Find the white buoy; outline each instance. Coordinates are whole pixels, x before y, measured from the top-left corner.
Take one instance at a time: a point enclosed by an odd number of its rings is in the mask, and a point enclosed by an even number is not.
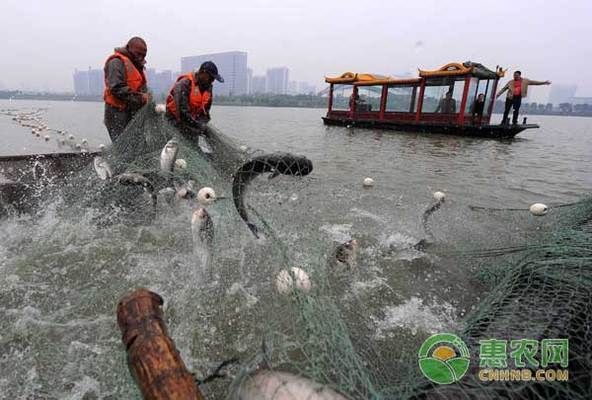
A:
[[[301,269],[296,267],[292,267],[289,271],[285,269],[279,272],[276,278],[275,283],[276,290],[281,294],[285,295],[289,293],[294,289],[297,289],[305,293],[309,292],[311,288],[311,283],[310,279],[308,275],[305,271]]]
[[[155,111],[158,113],[165,113],[166,111],[166,105],[164,104],[156,104],[155,107]]]
[[[433,193],[433,198],[437,201],[443,202],[444,201],[446,197],[445,193],[440,191],[437,191]]]
[[[244,145],[241,145],[239,148],[241,152],[246,153],[248,151],[248,147]]]
[[[77,143],[76,142],[75,148],[79,150],[80,149],[82,148],[81,144]]]
[[[100,150],[103,151],[105,150],[105,146],[104,144],[100,144],[99,147]]]
[[[178,170],[179,169],[183,170],[187,168],[187,162],[183,159],[176,159],[175,162],[175,166]]]
[[[536,203],[532,205],[531,205],[529,211],[530,209],[531,214],[532,214],[536,216],[541,216],[545,215],[548,211],[548,207],[544,204],[540,203]]]
[[[372,178],[368,177],[366,177],[363,181],[363,186],[366,187],[370,187],[374,186],[374,180]]]
[[[37,133],[36,129],[32,128],[31,131],[32,134],[36,134]]]
[[[84,145],[86,145],[88,143],[87,140],[88,139],[83,139],[81,143]]]
[[[45,135],[44,137],[45,141],[49,141],[50,140],[50,136],[49,135]]]
[[[69,140],[74,140],[74,135],[70,134],[68,137]]]
[[[205,206],[212,204],[216,199],[216,195],[214,190],[212,188],[208,187],[204,187],[199,190],[197,194],[197,198],[198,202]]]

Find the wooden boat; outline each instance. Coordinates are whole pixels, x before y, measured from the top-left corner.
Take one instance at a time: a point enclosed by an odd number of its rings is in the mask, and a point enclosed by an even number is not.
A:
[[[326,125],[386,129],[409,132],[437,133],[492,138],[511,138],[526,129],[539,128],[537,124],[526,124],[526,118],[522,124],[510,125],[498,125],[490,123],[498,82],[505,75],[505,71],[497,66],[495,72],[478,63],[467,62],[463,63],[450,63],[436,70],[419,70],[419,77],[402,79],[379,75],[347,72],[338,77],[326,77],[325,81],[330,84],[328,92],[328,111],[323,120]],[[484,101],[482,113],[476,113],[474,106],[479,95],[483,95]]]

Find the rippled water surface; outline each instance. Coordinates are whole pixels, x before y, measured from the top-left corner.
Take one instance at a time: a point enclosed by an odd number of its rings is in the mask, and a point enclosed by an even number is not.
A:
[[[542,202],[552,206],[573,202],[592,190],[592,118],[529,117],[529,122],[539,123],[542,129],[526,131],[510,141],[327,127],[322,124],[323,109],[220,107],[213,107],[213,123],[226,134],[252,147],[268,151],[285,151],[306,155],[314,162],[314,173],[302,179],[280,177],[277,181],[260,182],[248,201],[260,209],[283,243],[281,251],[304,269],[326,256],[335,244],[354,237],[360,241],[359,266],[362,273],[341,300],[346,302],[354,295],[366,305],[374,335],[358,340],[390,343],[403,329],[410,337],[451,328],[479,298],[479,286],[463,278],[467,271],[442,256],[420,254],[411,246],[425,235],[420,219],[435,190],[445,191],[448,199],[433,221],[433,231],[442,247],[485,246],[487,241],[501,242],[514,220],[474,216],[468,207],[527,209],[531,203]],[[227,201],[211,208],[215,223],[234,227],[216,236],[216,270],[209,276],[197,265],[189,224],[191,210],[183,207],[162,212],[149,224],[118,224],[106,227],[97,226],[97,209],[90,209],[81,215],[71,216],[59,198],[42,198],[40,213],[0,220],[0,398],[26,398],[45,399],[140,398],[129,374],[114,314],[118,298],[137,286],[145,286],[163,295],[168,325],[190,369],[198,372],[237,354],[247,354],[261,344],[260,335],[267,325],[278,323],[254,315],[278,316],[269,310],[273,301],[273,276],[279,267],[274,250],[254,242],[243,224],[227,217],[234,209]],[[110,142],[102,123],[102,103],[0,101],[0,109],[23,111],[40,109],[49,128],[64,129],[75,136],[75,142],[87,139],[90,150]],[[51,132],[49,142],[32,134],[9,117],[0,114],[0,130],[4,144],[0,155],[74,150],[69,145],[58,145],[58,135]],[[534,229],[540,222],[524,212],[519,215],[523,225]],[[364,177],[373,177],[376,186],[366,189],[361,187]]]

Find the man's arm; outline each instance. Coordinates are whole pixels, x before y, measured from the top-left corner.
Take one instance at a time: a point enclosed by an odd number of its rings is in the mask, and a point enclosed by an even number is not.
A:
[[[551,82],[547,80],[545,81],[539,81],[527,79],[527,85],[547,85],[551,84]]]
[[[144,103],[144,99],[142,93],[132,91],[127,84],[124,62],[118,58],[112,58],[107,64],[105,69],[106,79],[106,84],[115,97],[129,104],[133,107],[140,108]]]
[[[500,90],[496,96],[496,98],[499,98],[505,91],[509,90],[509,86],[511,81],[507,83],[506,84],[501,90]]]

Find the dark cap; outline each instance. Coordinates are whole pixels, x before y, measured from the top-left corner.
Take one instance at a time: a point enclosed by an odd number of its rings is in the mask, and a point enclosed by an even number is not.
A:
[[[210,75],[216,80],[222,83],[224,80],[222,76],[218,74],[218,70],[216,65],[211,61],[207,61],[203,63],[202,63],[200,67],[198,72],[200,71],[204,71],[208,73]]]

